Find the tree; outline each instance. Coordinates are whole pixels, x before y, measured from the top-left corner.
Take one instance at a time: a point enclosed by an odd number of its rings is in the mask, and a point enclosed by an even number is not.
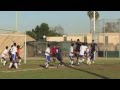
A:
[[[106,22],[105,25],[105,27],[103,27],[103,32],[105,33],[118,32],[119,32],[119,25],[118,27],[119,23],[120,22]]]
[[[54,31],[49,30],[49,25],[47,23],[43,23],[39,26],[37,25],[34,30],[33,28],[32,31],[27,31],[26,34],[32,37],[36,40],[38,41],[42,39],[43,39],[43,35],[50,36],[60,36],[62,35]]]
[[[94,16],[94,11],[88,11],[87,14],[90,20],[90,34],[92,31],[92,23]],[[99,12],[95,11],[95,17],[97,21],[99,17]]]

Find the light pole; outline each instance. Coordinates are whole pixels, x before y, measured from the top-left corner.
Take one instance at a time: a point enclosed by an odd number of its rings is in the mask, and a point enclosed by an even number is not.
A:
[[[95,28],[96,22],[95,11],[93,11],[93,21],[94,19],[93,27],[93,31],[94,29],[93,34],[93,39],[96,43],[95,36],[95,32],[96,26]]]

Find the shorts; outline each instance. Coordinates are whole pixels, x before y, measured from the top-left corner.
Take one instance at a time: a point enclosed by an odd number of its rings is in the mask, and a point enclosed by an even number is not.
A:
[[[77,57],[79,57],[79,52],[76,52],[75,55]]]
[[[85,55],[80,55],[80,58],[83,58],[84,56]]]
[[[11,56],[12,60],[12,62],[16,62],[14,63],[18,62],[16,60],[16,54],[12,54]]]
[[[60,57],[57,57],[58,62],[59,61],[62,61],[62,57],[58,56]]]
[[[52,53],[52,57],[56,57],[56,54],[54,53]]]
[[[50,56],[46,56],[46,61],[49,62],[50,62]]]

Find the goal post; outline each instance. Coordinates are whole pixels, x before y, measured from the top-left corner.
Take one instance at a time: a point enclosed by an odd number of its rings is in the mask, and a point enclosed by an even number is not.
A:
[[[1,38],[0,45],[0,54],[2,52],[6,45],[7,46],[11,47],[11,44],[13,44],[13,41],[16,42],[17,45],[24,46],[22,52],[22,59],[24,60],[24,64],[26,64],[26,58],[27,60],[26,55],[26,34],[21,34],[23,35],[19,34],[2,34],[4,33],[0,34],[0,40]]]

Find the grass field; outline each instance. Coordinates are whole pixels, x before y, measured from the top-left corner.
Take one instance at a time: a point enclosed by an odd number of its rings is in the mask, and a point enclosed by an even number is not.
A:
[[[57,69],[58,62],[54,63],[52,62],[50,67],[49,69],[45,69],[40,65],[44,65],[44,60],[43,58],[39,59],[32,58],[27,61],[27,64],[22,64],[21,67],[20,65],[18,70],[12,69],[8,69],[8,64],[4,68],[0,63],[0,79],[116,79],[120,78],[120,59],[117,59],[113,58],[105,60],[106,59],[100,59],[100,58],[95,61],[95,64],[89,65],[91,66],[86,65],[86,63],[81,64],[80,66],[76,66],[72,67],[68,66],[67,63],[66,63],[64,67],[58,67]],[[65,58],[65,62],[68,62],[68,58]]]

